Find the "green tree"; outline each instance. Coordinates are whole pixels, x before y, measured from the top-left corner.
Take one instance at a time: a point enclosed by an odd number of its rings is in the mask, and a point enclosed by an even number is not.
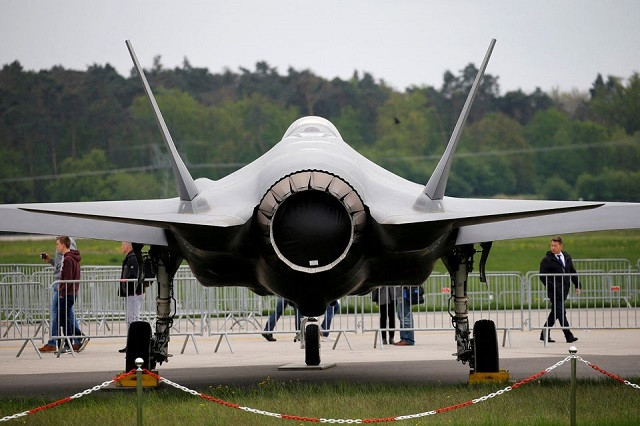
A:
[[[608,126],[614,126],[618,125],[624,128],[627,133],[630,134],[640,131],[640,73],[636,72],[628,79],[626,86],[622,78],[609,75],[606,84],[599,73],[590,91],[591,97],[590,105],[597,121],[601,122]]]
[[[565,180],[558,176],[552,176],[546,180],[542,188],[542,194],[545,199],[554,200],[566,200],[573,199],[574,196],[572,188]]]
[[[0,156],[3,160],[3,165],[0,169],[0,203],[4,204],[13,203],[19,203],[35,201],[33,193],[33,181],[18,181],[12,180],[23,175],[22,165],[20,152],[13,150],[5,149],[0,147]]]
[[[586,200],[593,201],[615,201],[636,202],[640,202],[640,191],[637,190],[640,186],[640,172],[633,172],[614,170],[606,170],[597,175],[583,174],[578,178],[577,185],[577,192],[580,197]]]
[[[465,137],[461,144],[461,152],[470,152],[476,155],[475,161],[489,161],[489,157],[483,154],[491,154],[499,156],[509,165],[510,173],[515,179],[515,185],[509,190],[504,186],[500,192],[504,194],[522,193],[535,193],[535,179],[534,156],[529,151],[530,147],[523,135],[523,128],[517,121],[501,113],[489,113],[475,123],[473,123],[465,133]]]
[[[416,91],[404,94],[393,93],[378,110],[376,128],[377,137],[373,146],[363,152],[383,166],[408,179],[418,182],[426,182],[433,165],[433,161],[425,162],[425,158],[432,154],[440,144],[433,108],[428,106],[424,91]]]
[[[300,115],[296,108],[288,108],[284,109],[261,95],[253,94],[237,102],[225,102],[218,107],[211,107],[210,114],[212,122],[212,138],[215,146],[214,157],[209,161],[222,162],[235,162],[248,163],[263,154],[280,140],[288,126]]]

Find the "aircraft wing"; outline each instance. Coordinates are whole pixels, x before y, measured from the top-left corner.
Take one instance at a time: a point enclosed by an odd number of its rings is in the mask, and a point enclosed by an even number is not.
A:
[[[457,237],[456,244],[466,244],[539,236],[579,232],[621,229],[635,229],[640,228],[640,203],[623,203],[607,202],[599,207],[582,211],[576,211],[547,215],[542,217],[519,218],[502,220],[497,222],[474,224],[460,227]],[[499,202],[503,200],[487,200],[487,202]]]
[[[24,204],[4,205],[0,207],[0,229],[6,231],[58,235],[72,235],[78,237],[124,241],[133,241],[141,243],[167,246],[165,231],[176,225],[196,225],[226,227],[242,224],[247,220],[239,216],[206,214],[179,213],[180,200],[173,199],[116,201]]]

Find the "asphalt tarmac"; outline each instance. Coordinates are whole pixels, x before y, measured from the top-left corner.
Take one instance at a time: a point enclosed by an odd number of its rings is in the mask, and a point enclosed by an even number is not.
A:
[[[158,374],[186,387],[201,391],[218,386],[256,386],[265,379],[309,383],[332,383],[344,381],[372,384],[382,383],[429,384],[464,384],[468,382],[469,367],[454,360],[452,353],[456,350],[452,332],[448,331],[416,332],[416,345],[411,347],[386,346],[373,348],[374,334],[347,334],[347,340],[341,335],[334,350],[333,343],[322,343],[321,353],[322,363],[336,363],[335,367],[324,370],[280,370],[281,365],[304,364],[304,352],[293,340],[293,334],[276,335],[278,342],[268,342],[259,335],[241,335],[229,336],[229,346],[223,338],[217,354],[215,348],[219,337],[196,337],[195,342],[187,339],[184,354],[180,353],[185,342],[185,336],[172,336],[170,350],[173,354],[169,362],[157,367]],[[15,357],[23,342],[0,342],[0,398],[12,395],[36,395],[54,399],[78,393],[109,380],[124,370],[124,355],[117,352],[125,344],[120,338],[92,339],[85,350],[74,355],[64,353],[58,358],[53,354],[43,353],[40,360],[32,346],[28,344],[20,357]],[[572,344],[578,349],[577,355],[607,371],[626,379],[640,379],[640,330],[573,330],[580,340]],[[512,382],[522,380],[550,367],[565,358],[571,345],[564,342],[559,331],[552,335],[558,341],[545,346],[539,339],[539,331],[512,331],[500,349],[500,368],[509,371]],[[583,363],[578,361],[578,378],[599,378],[611,380]],[[570,363],[566,362],[541,378],[570,378]],[[500,344],[505,336],[499,332]]]

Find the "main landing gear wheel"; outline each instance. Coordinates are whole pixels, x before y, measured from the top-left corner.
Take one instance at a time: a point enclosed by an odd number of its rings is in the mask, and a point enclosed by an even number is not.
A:
[[[473,332],[474,372],[499,372],[499,367],[498,342],[496,328],[494,322],[490,320],[477,320],[474,325]]]
[[[311,366],[316,366],[320,364],[320,339],[319,328],[318,324],[308,324],[305,329],[304,340],[305,338],[305,361],[306,365]]]
[[[144,369],[152,369],[155,367],[155,363],[151,363],[151,339],[152,331],[149,323],[142,321],[137,321],[130,324],[127,337],[126,364],[125,371],[130,371],[137,368],[135,364],[135,359],[139,357],[144,360],[142,367]]]

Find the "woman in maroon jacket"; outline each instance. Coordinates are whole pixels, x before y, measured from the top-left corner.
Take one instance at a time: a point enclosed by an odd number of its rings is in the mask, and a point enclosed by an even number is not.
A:
[[[58,321],[59,326],[64,330],[66,336],[82,336],[81,330],[75,328],[73,321],[70,321],[70,312],[75,302],[76,297],[80,284],[76,281],[80,280],[80,265],[81,257],[79,251],[70,249],[71,242],[69,237],[65,236],[61,236],[56,239],[56,247],[63,255],[63,262],[58,290],[59,296]],[[77,338],[73,340],[72,347],[74,351],[79,351],[81,344],[81,339]]]

